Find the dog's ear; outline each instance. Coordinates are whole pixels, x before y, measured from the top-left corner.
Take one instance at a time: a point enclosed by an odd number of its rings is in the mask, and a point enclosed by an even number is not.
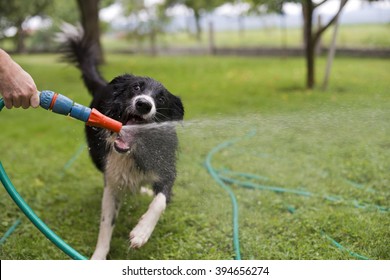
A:
[[[123,74],[125,75],[118,76],[113,79],[109,84],[110,85],[113,87],[114,91],[117,91],[118,89],[122,89],[125,84],[129,83],[135,76],[131,74]]]
[[[176,96],[173,96],[174,100],[173,98],[172,115],[172,119],[175,120],[183,120],[184,114],[184,108],[182,102],[180,98]]]

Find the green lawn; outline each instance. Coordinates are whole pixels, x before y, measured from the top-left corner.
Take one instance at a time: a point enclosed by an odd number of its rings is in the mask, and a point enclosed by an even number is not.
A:
[[[311,196],[243,188],[237,185],[230,185],[238,199],[241,251],[242,259],[356,259],[351,254],[336,247],[329,238],[333,239],[352,252],[373,259],[390,259],[390,215],[389,210],[390,188],[390,85],[389,60],[375,59],[339,58],[335,59],[329,92],[303,90],[304,60],[299,58],[149,57],[110,55],[102,70],[107,79],[124,72],[151,76],[161,81],[173,92],[182,97],[186,110],[186,121],[178,128],[181,146],[178,161],[178,177],[174,189],[175,195],[148,243],[139,250],[128,249],[128,234],[148,207],[151,197],[127,195],[112,239],[110,259],[232,259],[234,254],[232,239],[232,208],[228,194],[213,180],[204,167],[206,156],[215,146],[233,139],[238,141],[214,155],[212,165],[224,175],[229,175],[252,184],[280,187],[285,190],[311,192]],[[39,109],[33,110],[2,110],[0,117],[2,129],[0,136],[1,161],[18,190],[36,212],[53,230],[78,251],[87,256],[93,253],[97,237],[103,181],[101,175],[94,167],[85,148],[71,165],[67,164],[84,143],[83,126],[80,122]],[[21,216],[21,224],[0,248],[0,259],[68,259],[65,255],[47,240],[18,210],[4,190],[0,187],[0,237]],[[34,77],[40,89],[52,89],[64,94],[83,104],[88,104],[90,99],[80,79],[80,75],[73,67],[58,62],[58,56],[29,55],[15,57]],[[325,61],[320,59],[317,64],[318,81],[322,78]],[[230,172],[248,173],[263,177],[256,179],[235,175]]]

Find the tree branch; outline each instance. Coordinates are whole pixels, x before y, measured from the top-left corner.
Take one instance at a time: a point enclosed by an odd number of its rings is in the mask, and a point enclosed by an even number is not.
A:
[[[319,29],[314,35],[313,38],[314,42],[318,42],[317,41],[325,30],[333,24],[336,20],[340,14],[343,8],[346,4],[349,1],[347,0],[341,0],[339,9],[337,13],[335,15],[327,24],[320,28]],[[321,5],[324,1],[320,3]],[[317,6],[318,8],[318,5]]]
[[[320,6],[329,0],[323,0],[323,1],[317,4],[314,4],[314,8],[316,8]]]

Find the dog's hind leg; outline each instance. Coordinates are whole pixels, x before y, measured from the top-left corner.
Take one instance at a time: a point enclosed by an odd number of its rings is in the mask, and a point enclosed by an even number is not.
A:
[[[130,248],[138,248],[142,246],[147,242],[153,231],[161,215],[164,211],[166,207],[167,199],[166,195],[161,192],[159,192],[154,198],[149,207],[147,211],[141,218],[135,228],[131,231],[130,236]]]
[[[104,189],[102,204],[101,217],[100,226],[97,244],[95,251],[91,259],[95,260],[102,259],[106,259],[108,253],[110,248],[110,243],[113,230],[119,210],[120,206],[120,201],[119,196],[117,191],[108,185],[106,185]]]

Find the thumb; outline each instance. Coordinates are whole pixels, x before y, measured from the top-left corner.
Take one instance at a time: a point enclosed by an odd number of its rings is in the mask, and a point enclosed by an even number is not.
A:
[[[30,97],[30,104],[33,108],[37,108],[40,104],[39,94],[38,92],[34,94]]]

